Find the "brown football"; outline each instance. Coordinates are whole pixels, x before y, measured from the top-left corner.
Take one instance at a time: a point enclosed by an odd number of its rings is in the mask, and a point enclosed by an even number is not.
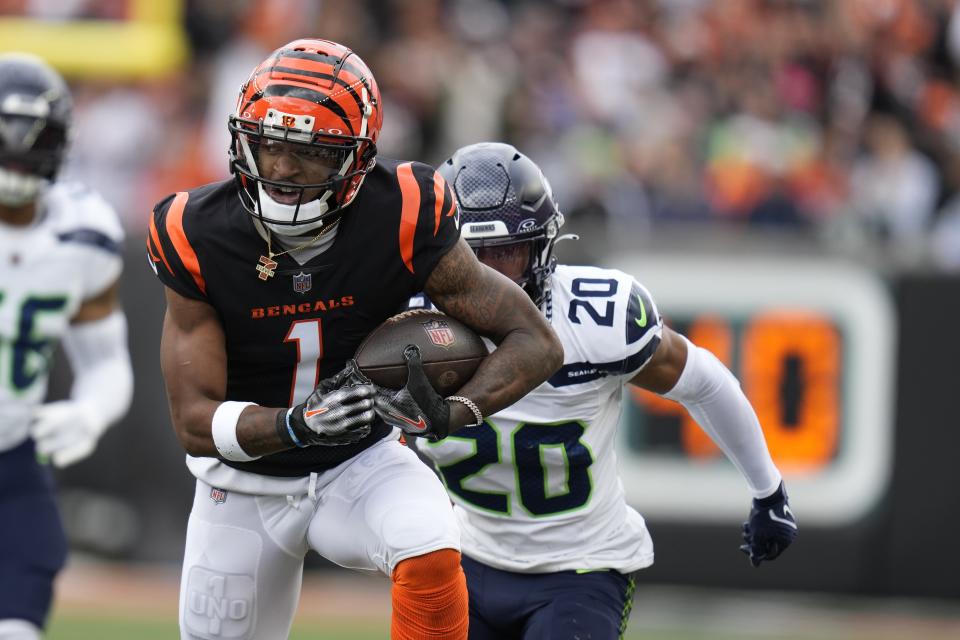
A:
[[[453,394],[470,379],[488,353],[485,344],[475,332],[459,321],[440,312],[420,309],[403,312],[388,319],[369,334],[356,351],[355,358],[361,371],[375,383],[385,388],[400,389],[407,383],[407,367],[403,355],[405,345],[414,344],[420,348],[424,371],[436,391],[445,397]]]

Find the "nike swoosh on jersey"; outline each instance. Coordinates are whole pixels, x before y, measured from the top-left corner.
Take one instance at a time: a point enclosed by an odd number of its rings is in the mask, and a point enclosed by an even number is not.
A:
[[[325,413],[329,411],[329,408],[324,407],[319,409],[311,410],[304,410],[304,417],[307,418]]]
[[[647,323],[647,315],[644,303],[642,298],[639,294],[635,294],[639,302],[641,315],[639,319],[634,319],[637,324],[640,328],[644,328]]]
[[[404,416],[399,415],[391,412],[390,415],[403,421],[420,430],[424,430],[427,426],[425,421],[422,416],[418,416],[418,421],[414,421]]]
[[[788,525],[794,529],[798,529],[798,525],[793,521],[789,519],[785,518],[778,517],[775,513],[773,509],[769,509],[769,516],[771,520],[780,523]],[[789,507],[784,507],[784,511],[785,515],[788,514],[793,515]]]

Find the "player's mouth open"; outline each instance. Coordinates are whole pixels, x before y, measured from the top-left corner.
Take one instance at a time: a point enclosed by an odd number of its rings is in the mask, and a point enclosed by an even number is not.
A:
[[[271,199],[281,204],[290,205],[297,205],[300,201],[302,189],[266,186],[265,190]]]

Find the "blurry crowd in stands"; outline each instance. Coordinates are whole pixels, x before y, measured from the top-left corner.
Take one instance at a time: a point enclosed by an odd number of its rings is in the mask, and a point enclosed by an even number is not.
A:
[[[488,139],[509,140],[544,167],[569,222],[606,231],[591,234],[613,244],[653,237],[669,228],[700,237],[713,233],[782,234],[842,255],[865,255],[903,267],[960,271],[960,0],[195,0],[184,4],[184,25],[193,52],[189,66],[169,78],[137,84],[77,84],[78,116],[73,171],[100,189],[119,207],[132,231],[143,228],[150,206],[164,194],[228,176],[226,118],[249,71],[276,46],[302,35],[329,38],[350,46],[371,65],[383,91],[385,123],[379,147],[382,155],[437,163],[462,144]]]

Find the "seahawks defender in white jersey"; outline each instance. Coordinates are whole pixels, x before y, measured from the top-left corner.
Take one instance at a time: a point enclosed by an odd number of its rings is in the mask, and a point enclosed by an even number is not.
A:
[[[21,54],[0,55],[0,377],[0,522],[16,524],[0,527],[0,640],[37,640],[51,606],[53,579],[64,563],[67,545],[54,500],[51,474],[38,457],[64,467],[90,455],[103,431],[127,411],[132,397],[132,372],[126,342],[126,323],[118,304],[117,281],[121,271],[120,244],[124,235],[114,212],[104,200],[82,185],[53,183],[66,146],[72,100],[63,80],[41,60]],[[61,340],[75,375],[69,399],[44,404],[53,349]]]
[[[417,439],[414,446],[434,463],[452,497],[462,532],[463,563],[470,593],[470,639],[519,638],[617,638],[624,632],[633,594],[633,572],[653,563],[653,546],[642,516],[626,504],[614,450],[624,384],[631,383],[681,402],[742,472],[754,497],[741,548],[755,565],[776,558],[797,532],[780,474],[770,458],[758,420],[733,375],[711,354],[664,326],[651,294],[632,277],[618,270],[557,264],[552,254],[563,220],[540,168],[510,145],[483,142],[460,149],[438,169],[453,189],[461,210],[462,232],[481,261],[520,283],[547,316],[565,349],[564,366],[546,382],[514,405],[437,443]]]

